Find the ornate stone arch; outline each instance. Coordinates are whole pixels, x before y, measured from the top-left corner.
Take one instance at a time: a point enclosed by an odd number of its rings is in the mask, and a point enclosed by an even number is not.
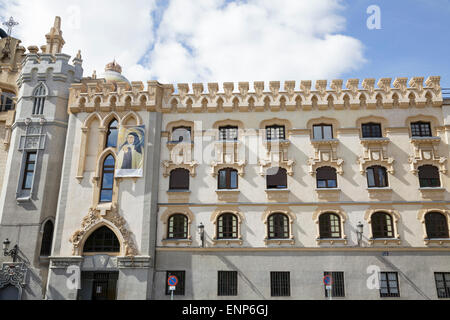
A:
[[[371,208],[365,211],[364,219],[370,227],[369,230],[369,244],[381,243],[385,245],[391,243],[395,243],[399,245],[401,244],[401,240],[399,232],[399,222],[401,218],[400,214],[397,210],[386,208]],[[375,213],[385,213],[390,215],[392,219],[393,225],[393,229],[394,237],[387,239],[377,239],[373,238],[372,217]]]
[[[348,219],[348,215],[341,209],[334,208],[320,207],[313,213],[312,218],[316,225],[317,235],[316,241],[319,245],[323,243],[329,243],[332,245],[336,243],[342,243],[347,246],[348,240],[345,231],[345,223]],[[320,216],[327,213],[338,215],[340,219],[341,237],[340,239],[321,239],[320,235],[320,231],[319,220]]]
[[[85,166],[86,156],[88,148],[89,142],[90,132],[92,124],[95,120],[99,120],[98,121],[100,129],[102,126],[102,118],[98,112],[94,112],[89,115],[84,121],[81,127],[82,132],[80,148],[80,154],[78,162],[78,168],[76,177],[80,183],[83,178]]]
[[[380,123],[382,128],[382,133],[383,137],[386,137],[386,130],[389,126],[389,120],[383,117],[372,115],[367,116],[361,117],[356,120],[356,126],[359,130],[361,139],[362,137],[362,131],[361,129],[363,124],[368,123]]]
[[[295,236],[293,230],[293,226],[296,219],[295,215],[289,207],[281,206],[276,206],[274,207],[270,207],[265,210],[262,215],[261,218],[265,225],[265,236],[264,240],[265,244],[276,244],[280,245],[284,243],[284,244],[288,244],[295,245]],[[268,220],[270,216],[278,213],[283,214],[288,217],[289,221],[289,239],[269,239]]]
[[[164,226],[164,233],[162,241],[164,245],[169,243],[176,244],[184,243],[189,245],[192,244],[192,232],[191,234],[192,222],[194,221],[195,217],[194,213],[187,207],[183,206],[174,206],[168,208],[161,214],[160,219]],[[186,216],[188,220],[188,228],[187,239],[183,240],[178,240],[168,239],[168,222],[171,216],[175,215],[180,214]]]
[[[116,235],[121,245],[120,256],[136,256],[138,253],[132,234],[128,229],[126,221],[118,212],[117,208],[114,206],[104,214],[98,209],[90,208],[88,215],[84,217],[80,228],[73,234],[69,240],[73,246],[72,255],[77,256],[81,256],[83,253],[83,248],[86,241],[94,231],[103,226],[110,228]]]
[[[236,207],[220,207],[214,211],[211,215],[210,221],[214,224],[214,233],[213,242],[214,244],[223,243],[227,245],[234,243],[241,245],[243,244],[242,229],[242,223],[244,222],[245,218],[242,212]],[[232,214],[236,216],[238,221],[238,235],[237,239],[233,239],[221,240],[218,239],[217,228],[217,224],[218,218],[222,215],[227,213]]]
[[[102,129],[107,130],[108,127],[110,123],[113,119],[116,119],[120,127],[121,123],[121,118],[119,114],[113,111],[109,113],[102,119],[100,127]]]
[[[142,118],[137,113],[133,111],[130,111],[127,113],[121,118],[120,123],[122,125],[126,124],[129,119],[134,118],[136,122],[137,127],[138,126],[142,125]]]
[[[421,222],[423,229],[424,238],[424,242],[426,245],[433,244],[440,244],[438,245],[450,244],[450,239],[428,239],[428,237],[426,227],[425,218],[426,214],[433,212],[438,212],[445,216],[447,220],[447,225],[450,229],[450,210],[441,208],[429,207],[428,208],[424,208],[418,211],[417,219]]]

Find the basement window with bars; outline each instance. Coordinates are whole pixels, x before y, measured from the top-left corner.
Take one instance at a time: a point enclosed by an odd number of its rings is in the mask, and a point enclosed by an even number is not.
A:
[[[324,272],[324,277],[327,276],[331,276],[332,279],[331,294],[332,297],[345,297],[345,289],[344,276],[344,272]],[[329,291],[327,290],[325,285],[324,284],[325,293],[325,297],[329,299]]]
[[[238,272],[236,271],[218,271],[218,296],[237,296],[238,294],[237,284],[238,278]]]
[[[397,272],[381,272],[380,275],[380,297],[400,297],[399,287],[398,280],[398,276]]]
[[[168,280],[170,276],[176,276],[178,280],[178,285],[177,283],[176,290],[172,293],[175,295],[185,295],[185,271],[167,271],[166,274],[166,278],[165,282],[166,286],[166,295],[171,295],[171,292],[168,284]]]
[[[450,298],[450,272],[435,272],[435,278],[437,293],[438,298]]]
[[[271,296],[274,297],[286,297],[291,295],[290,288],[290,272],[271,272]]]

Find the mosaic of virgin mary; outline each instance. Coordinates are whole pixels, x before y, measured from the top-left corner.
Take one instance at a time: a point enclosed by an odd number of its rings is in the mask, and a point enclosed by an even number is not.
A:
[[[118,157],[118,164],[116,168],[116,177],[143,177],[143,157],[144,153],[145,131],[145,126],[138,126],[136,127],[121,127],[118,136],[118,147],[117,151]]]

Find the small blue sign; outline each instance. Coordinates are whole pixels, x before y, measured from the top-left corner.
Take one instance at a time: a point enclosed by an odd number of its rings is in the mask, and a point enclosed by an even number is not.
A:
[[[178,278],[175,276],[169,276],[168,281],[168,285],[171,286],[176,286],[178,283]]]
[[[331,286],[332,284],[332,279],[331,275],[328,275],[324,277],[323,280],[324,284],[327,286]]]

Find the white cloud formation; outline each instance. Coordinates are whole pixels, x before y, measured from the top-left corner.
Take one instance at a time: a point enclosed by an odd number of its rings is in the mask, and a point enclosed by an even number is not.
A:
[[[166,3],[142,0],[130,1],[80,0],[69,6],[64,2],[53,0],[34,1],[17,0],[3,4],[8,15],[14,15],[21,23],[16,33],[26,46],[40,41],[44,45],[44,36],[49,30],[55,15],[61,15],[64,35],[67,44],[63,51],[74,55],[78,48],[82,49],[86,77],[95,69],[100,74],[105,64],[115,58],[123,66],[125,75],[131,80],[145,80],[156,79],[165,83],[188,82],[258,81],[316,79],[331,79],[357,69],[364,63],[363,46],[359,40],[345,35],[345,20],[342,15],[343,9],[340,0],[246,0],[227,1],[223,0],[171,0]],[[159,15],[158,24],[151,18]]]

